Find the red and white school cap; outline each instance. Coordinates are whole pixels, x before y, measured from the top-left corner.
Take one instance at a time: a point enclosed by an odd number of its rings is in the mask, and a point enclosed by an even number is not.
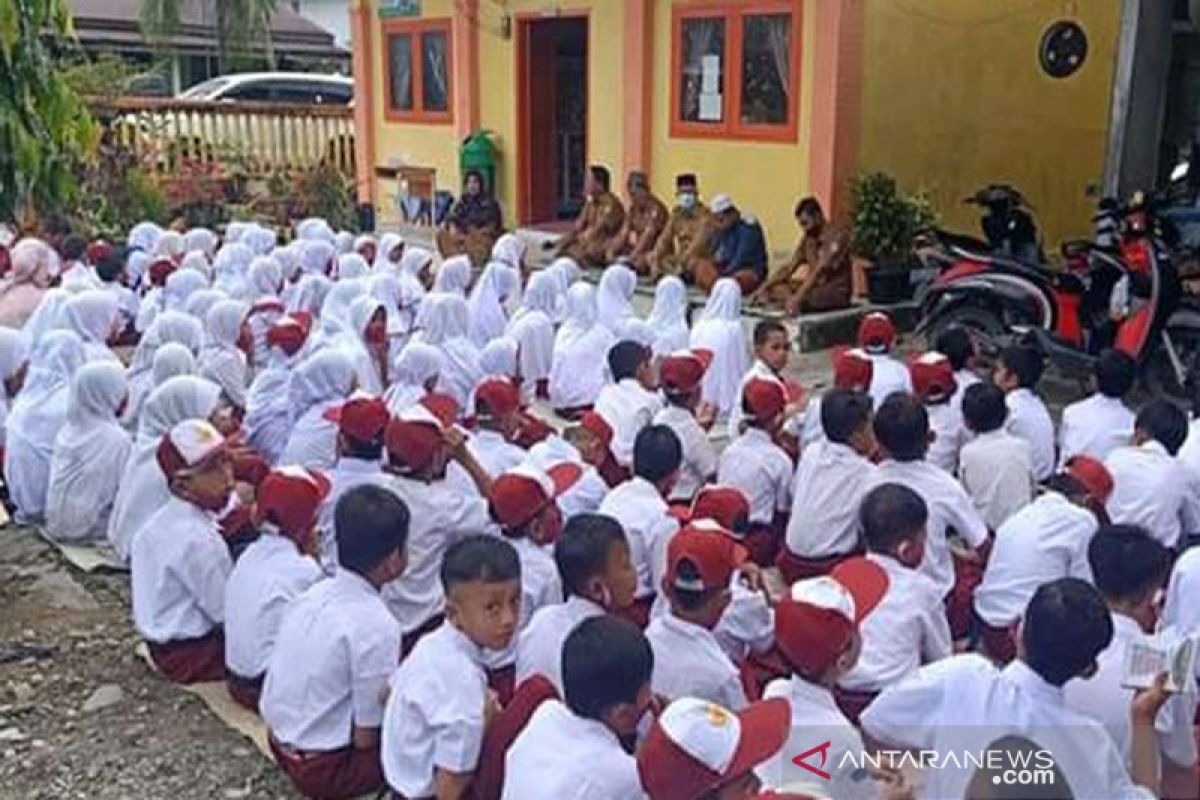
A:
[[[683,591],[704,592],[728,587],[734,571],[747,560],[747,551],[736,539],[733,534],[713,520],[698,520],[687,525],[670,539],[667,547],[666,570],[663,586]],[[686,562],[691,564],[693,575],[685,576],[681,574],[681,567]]]
[[[839,350],[833,357],[834,385],[836,389],[848,391],[866,391],[870,386],[873,375],[873,363],[864,351],[856,348]]]
[[[720,485],[706,485],[699,490],[693,501],[690,512],[690,521],[712,520],[739,538],[746,533],[745,528],[750,512],[750,505],[745,493],[736,487]]]
[[[594,411],[587,411],[580,418],[579,424],[582,428],[598,438],[606,448],[611,446],[615,433],[611,424],[600,414]]]
[[[477,384],[475,391],[476,415],[482,418],[494,419],[507,416],[520,410],[520,391],[509,378],[492,376],[485,378]]]
[[[259,485],[257,492],[257,511],[260,518],[273,521],[283,534],[291,538],[302,536],[311,530],[322,502],[328,497],[331,487],[330,481],[323,473],[298,466],[286,466],[274,470],[267,475]]]
[[[367,444],[375,442],[381,437],[389,421],[390,417],[386,404],[378,397],[362,392],[356,392],[343,405],[329,409],[324,415],[326,419],[337,424],[341,434],[357,442]]]
[[[311,316],[304,312],[297,312],[292,314],[281,317],[272,324],[267,333],[267,341],[269,346],[277,346],[290,356],[298,352],[305,344],[311,329]]]
[[[442,432],[452,425],[457,412],[457,403],[452,397],[435,393],[426,396],[417,404],[403,410],[388,423],[384,436],[386,452],[391,463],[419,470],[429,465],[442,441]]]
[[[685,393],[693,390],[699,386],[713,358],[712,351],[701,349],[679,351],[666,356],[659,365],[660,383],[666,392]]]
[[[925,403],[942,403],[952,397],[957,389],[957,385],[952,364],[946,356],[934,350],[921,355],[910,363],[909,367],[914,393]]]
[[[680,698],[671,703],[656,720],[638,754],[637,762],[640,780],[651,800],[691,800],[704,796],[731,780],[747,773],[779,752],[788,739],[791,717],[790,705],[785,698],[774,698],[754,703],[736,714],[717,704],[694,698]]]
[[[752,378],[745,386],[743,390],[743,410],[750,416],[761,423],[772,419],[783,412],[787,404],[787,398],[784,385],[779,380],[760,378]]]
[[[564,462],[544,470],[527,463],[516,466],[499,476],[492,484],[490,495],[490,509],[493,517],[503,528],[511,530],[519,529],[556,499],[571,488],[582,477],[582,467],[574,463]]]
[[[213,459],[226,452],[225,439],[212,424],[205,420],[193,419],[178,423],[164,435],[157,449],[156,457],[162,471],[169,479],[184,470],[201,468]]]
[[[876,354],[889,351],[895,342],[897,333],[894,323],[886,313],[880,312],[873,312],[866,315],[860,324],[857,337],[859,346],[869,353]]]

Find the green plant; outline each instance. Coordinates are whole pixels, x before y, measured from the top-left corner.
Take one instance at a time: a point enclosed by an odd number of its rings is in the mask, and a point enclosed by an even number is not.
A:
[[[907,265],[912,261],[913,241],[917,235],[931,227],[937,219],[927,197],[923,194],[901,195],[893,178],[880,172],[857,175],[852,184],[853,247],[855,254],[878,263],[898,266]]]
[[[332,165],[322,164],[303,172],[298,173],[293,180],[291,191],[291,201],[288,213],[291,219],[313,216],[325,218],[335,230],[357,230],[357,221],[353,182]]]
[[[166,197],[152,173],[149,160],[144,161],[129,149],[106,142],[101,144],[97,156],[83,173],[80,202],[77,209],[94,234],[120,238],[136,223],[146,220],[164,224],[169,220]]]
[[[226,74],[235,65],[249,66],[261,62],[251,53],[253,44],[262,42],[267,68],[274,69],[275,59],[270,32],[271,21],[276,5],[276,0],[205,0],[204,5],[211,7],[218,52],[219,73]],[[180,31],[183,6],[190,0],[142,0],[139,14],[142,27],[151,43],[158,49],[162,49],[170,37]]]

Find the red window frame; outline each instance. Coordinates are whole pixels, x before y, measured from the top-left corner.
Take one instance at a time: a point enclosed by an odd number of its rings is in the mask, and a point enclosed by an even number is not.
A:
[[[798,128],[800,97],[800,59],[802,20],[800,0],[762,0],[747,3],[727,2],[699,2],[678,2],[673,5],[671,21],[670,134],[671,138],[726,139],[775,142],[797,142]],[[784,124],[753,124],[741,122],[740,117],[743,74],[743,34],[745,16],[791,14],[792,33],[789,54],[789,96],[788,119]],[[719,18],[725,21],[725,48],[723,113],[721,122],[702,122],[686,121],[681,118],[681,85],[683,52],[682,31],[685,20]]]
[[[387,121],[444,124],[453,123],[454,95],[452,20],[447,18],[417,20],[393,19],[383,21],[381,25],[382,57],[384,69],[384,116]],[[429,111],[424,108],[423,70],[424,66],[422,36],[430,32],[440,32],[446,36],[446,61],[447,83],[445,111]],[[412,43],[410,50],[413,108],[409,110],[396,109],[392,104],[392,68],[390,56],[391,37],[397,35],[409,35]]]

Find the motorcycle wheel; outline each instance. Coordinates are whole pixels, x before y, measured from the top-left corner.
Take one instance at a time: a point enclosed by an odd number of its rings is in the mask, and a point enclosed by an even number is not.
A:
[[[1001,349],[1007,345],[1012,337],[1002,317],[988,307],[967,303],[952,307],[940,315],[929,325],[926,335],[928,345],[932,347],[943,331],[953,326],[964,328],[972,339],[977,356],[989,364],[997,358]]]
[[[1180,384],[1173,362],[1161,337],[1154,343],[1152,352],[1144,365],[1142,374],[1144,386],[1153,397],[1170,399],[1185,405],[1190,405],[1194,386],[1200,367],[1200,329],[1175,327],[1167,330],[1176,355],[1186,371],[1185,380]]]

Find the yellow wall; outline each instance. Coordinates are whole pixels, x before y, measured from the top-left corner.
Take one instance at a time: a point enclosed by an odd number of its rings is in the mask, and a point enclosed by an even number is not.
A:
[[[860,169],[889,171],[905,188],[930,190],[947,228],[976,232],[978,215],[960,200],[988,182],[1009,182],[1021,188],[1036,210],[1049,251],[1067,236],[1089,235],[1094,201],[1084,195],[1088,186],[1102,184],[1121,4],[1118,0],[1043,1],[1011,0],[865,0]],[[1036,58],[1042,34],[1051,21],[1074,18],[1086,31],[1090,52],[1081,70],[1059,81],[1043,74]]]

